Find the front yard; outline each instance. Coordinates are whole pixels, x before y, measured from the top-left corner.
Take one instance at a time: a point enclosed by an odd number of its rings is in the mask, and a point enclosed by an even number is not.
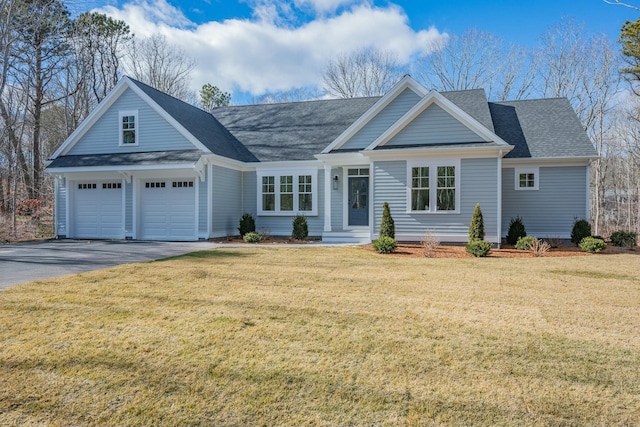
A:
[[[296,426],[545,425],[640,425],[640,257],[638,253],[550,258],[434,259],[384,256],[356,247],[247,247],[211,250],[159,262],[131,265],[13,287],[0,292],[0,426]]]

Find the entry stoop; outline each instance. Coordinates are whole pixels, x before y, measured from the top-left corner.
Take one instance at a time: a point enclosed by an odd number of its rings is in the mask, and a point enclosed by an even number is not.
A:
[[[340,243],[363,244],[371,243],[370,231],[367,229],[364,230],[342,230],[338,231],[324,232],[322,236],[322,241],[326,243]]]

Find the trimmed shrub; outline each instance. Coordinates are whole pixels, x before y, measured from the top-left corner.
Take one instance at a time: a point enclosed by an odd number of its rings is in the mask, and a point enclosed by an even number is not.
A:
[[[538,240],[536,237],[532,236],[526,236],[524,237],[520,237],[517,241],[515,245],[515,248],[519,250],[529,250],[534,242]]]
[[[475,207],[469,228],[468,235],[470,243],[476,240],[483,240],[485,236],[483,218],[479,202]]]
[[[395,226],[394,221],[391,215],[389,206],[387,202],[383,202],[383,209],[381,221],[380,226],[380,237],[385,237],[395,238]]]
[[[308,225],[306,217],[303,215],[297,215],[293,221],[293,226],[292,237],[296,240],[305,240],[308,236]]]
[[[610,239],[613,245],[621,247],[632,247],[636,246],[637,242],[637,233],[629,231],[629,232],[620,230],[611,234]]]
[[[524,224],[522,218],[518,216],[510,220],[508,233],[506,236],[506,242],[511,245],[516,245],[519,239],[526,236],[526,232]]]
[[[591,226],[585,219],[575,220],[572,230],[571,235],[571,242],[577,245],[579,245],[582,240],[586,237],[591,237]]]
[[[584,237],[579,244],[579,246],[583,251],[593,253],[598,253],[605,249],[607,245],[602,239],[591,237]]]
[[[250,231],[250,232],[245,233],[243,237],[243,241],[247,243],[257,243],[261,241],[262,239],[262,235],[254,231]]]
[[[397,248],[397,241],[393,238],[387,236],[383,236],[373,242],[373,247],[375,251],[379,253],[385,254],[394,253]]]
[[[242,215],[240,220],[238,229],[241,235],[244,239],[245,234],[251,232],[255,232],[256,228],[254,219],[251,214],[247,213]]]
[[[476,257],[486,257],[489,253],[493,245],[489,242],[481,240],[475,240],[468,242],[465,246],[466,252]]]

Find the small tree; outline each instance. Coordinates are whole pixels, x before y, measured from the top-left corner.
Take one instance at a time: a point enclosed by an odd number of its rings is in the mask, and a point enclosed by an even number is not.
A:
[[[468,236],[469,238],[469,242],[472,242],[476,240],[484,240],[485,235],[483,218],[481,210],[479,203],[477,203],[475,207],[469,228]]]
[[[238,229],[242,238],[248,233],[256,231],[255,221],[251,214],[245,213],[241,217]]]
[[[587,220],[583,219],[575,220],[572,230],[571,235],[571,242],[575,244],[575,245],[579,245],[583,238],[587,237],[591,237],[591,226]]]
[[[385,237],[395,238],[395,228],[394,221],[391,215],[389,206],[387,202],[383,202],[383,209],[381,221],[380,226],[380,237]]]

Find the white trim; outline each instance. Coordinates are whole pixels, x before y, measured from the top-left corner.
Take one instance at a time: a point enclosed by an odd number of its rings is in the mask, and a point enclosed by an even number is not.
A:
[[[138,110],[136,109],[134,110],[123,110],[118,112],[118,119],[119,141],[119,147],[134,147],[139,146],[139,117]],[[123,136],[125,129],[122,128],[122,118],[126,116],[134,116],[134,129],[133,127],[135,143],[124,143],[124,140]]]
[[[321,161],[325,164],[327,164],[338,167],[342,167],[344,164],[357,165],[365,165],[369,163],[369,159],[360,152],[351,152],[347,153],[340,153],[320,154],[314,155],[317,159]]]
[[[568,157],[546,158],[535,158],[531,159],[515,158],[503,158],[503,168],[528,167],[536,166],[541,167],[549,167],[572,166],[584,166],[590,164],[588,163],[596,158],[590,156],[588,157]]]
[[[434,158],[442,157],[471,158],[475,159],[482,158],[496,158],[501,152],[506,155],[514,146],[498,146],[492,145],[484,147],[428,147],[400,148],[366,151],[362,152],[363,155],[373,160],[379,161],[386,160],[404,160],[417,157]]]
[[[498,248],[502,247],[501,246],[502,240],[501,235],[502,237],[502,152],[501,152],[497,159],[497,233],[499,237],[498,244]]]
[[[325,164],[324,169],[324,223],[323,232],[332,232],[331,222],[332,218],[331,217],[331,205],[332,191],[338,191],[333,189],[332,180],[331,165]]]
[[[124,178],[125,177],[121,178],[122,194],[121,193],[122,199],[122,238],[126,238],[126,182]]]
[[[476,134],[486,142],[494,142],[502,146],[509,146],[509,144],[487,128],[456,105],[434,90],[431,91],[367,147],[364,151],[370,151],[375,149],[376,147],[383,146],[388,142],[432,104],[436,104]]]
[[[394,100],[407,89],[411,90],[417,95],[422,98],[429,92],[421,85],[409,75],[406,75],[399,81],[381,98],[340,135],[328,146],[320,154],[326,154],[341,147]]]
[[[282,216],[294,216],[298,215],[313,216],[318,216],[318,168],[306,169],[283,169],[279,168],[275,169],[264,168],[256,169],[256,204],[257,216],[271,216],[275,217]],[[312,211],[302,211],[298,210],[299,202],[299,176],[312,176]],[[280,176],[293,176],[293,211],[281,211],[279,207],[280,203]],[[274,207],[275,211],[267,211],[263,210],[262,201],[262,178],[268,176],[274,176]]]
[[[539,173],[540,175],[539,167],[515,167],[514,170],[514,187],[515,191],[539,191]],[[534,183],[533,187],[520,187],[520,175],[525,173],[526,175],[533,174],[534,176]]]
[[[213,229],[213,164],[209,163],[207,166],[207,234],[209,238],[212,237]],[[243,178],[241,173],[241,183]]]
[[[372,223],[373,219],[372,215],[373,209],[373,177],[372,162],[367,165],[360,164],[356,165],[346,165],[342,166],[343,194],[342,192],[343,200],[343,230],[368,230],[372,233]],[[369,175],[358,175],[351,176],[352,178],[369,177],[367,201],[369,208],[369,214],[368,225],[364,226],[349,225],[349,203],[348,199],[349,195],[349,185],[348,181],[350,177],[348,174],[348,169],[361,169],[363,165],[369,168]]]
[[[406,170],[407,183],[406,190],[406,197],[407,203],[405,213],[413,215],[425,215],[460,214],[461,188],[461,160],[458,158],[450,158],[434,159],[430,158],[428,159],[412,159],[407,161]],[[455,209],[450,211],[437,210],[437,167],[447,167],[452,165],[455,169]],[[412,199],[411,195],[412,189],[412,169],[418,167],[429,167],[429,211],[417,211],[411,210]]]
[[[140,195],[139,187],[141,180],[138,176],[134,176],[132,182],[132,238],[135,239],[139,238],[137,229],[139,220],[140,210],[140,203],[139,199]]]
[[[143,165],[131,165],[109,166],[79,167],[75,167],[53,168],[48,170],[48,173],[80,173],[85,172],[89,173],[102,172],[114,172],[125,173],[135,171],[156,171],[160,172],[166,170],[186,169],[195,172],[197,167],[197,162],[192,162],[188,163],[165,164]]]

